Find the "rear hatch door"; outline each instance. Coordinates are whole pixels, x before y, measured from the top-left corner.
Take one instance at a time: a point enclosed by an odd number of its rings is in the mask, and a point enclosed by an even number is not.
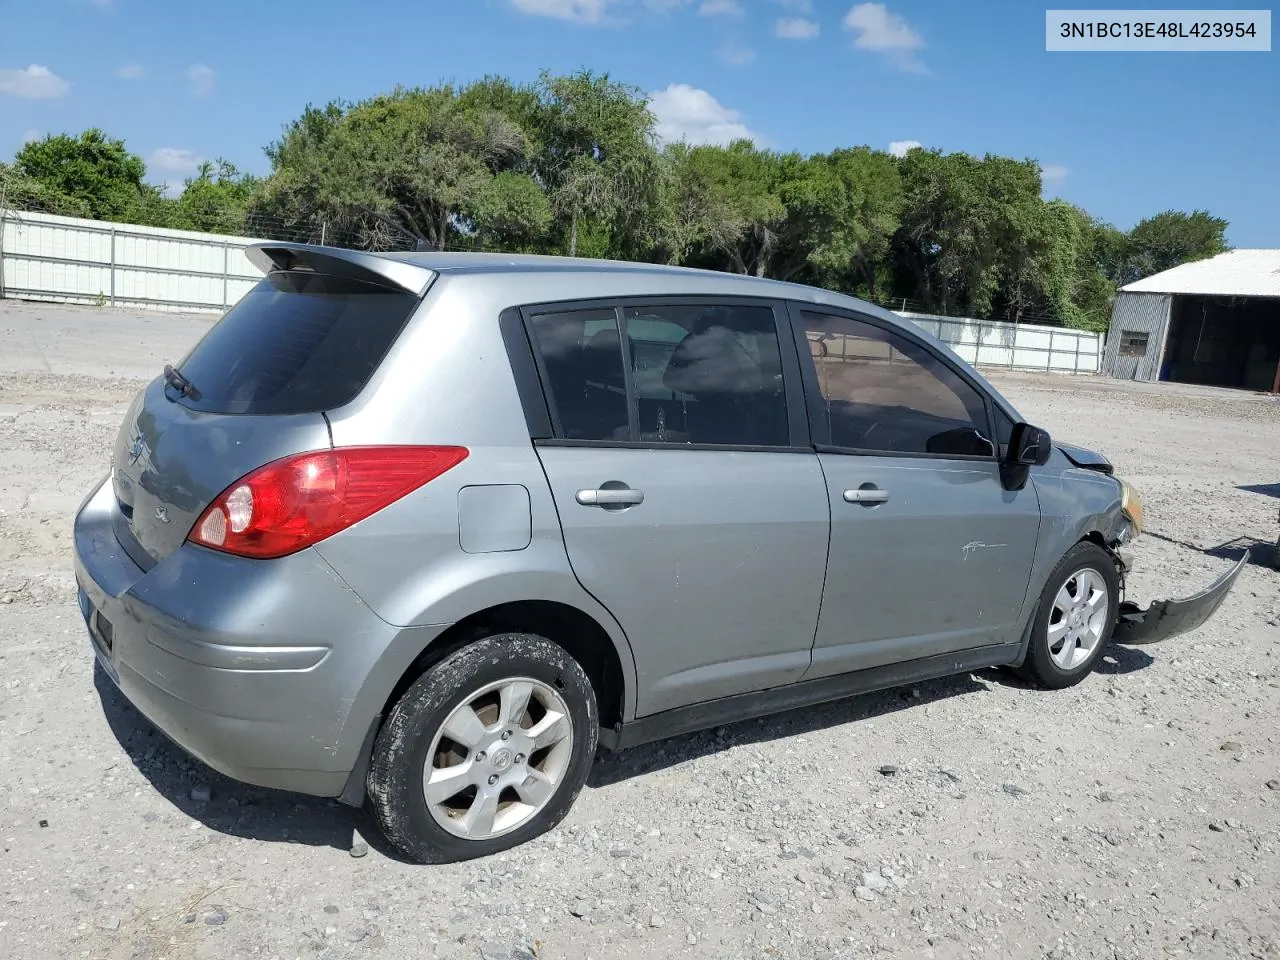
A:
[[[362,390],[410,318],[429,282],[430,271],[420,270],[420,285],[393,282],[344,260],[334,270],[332,252],[312,255],[304,248],[273,248],[267,276],[238,302],[174,367],[178,376],[158,376],[131,405],[118,435],[112,460],[112,482],[118,508],[114,526],[123,548],[146,570],[180,546],[201,514],[216,496],[252,470],[283,456],[332,446],[325,411],[346,405]]]

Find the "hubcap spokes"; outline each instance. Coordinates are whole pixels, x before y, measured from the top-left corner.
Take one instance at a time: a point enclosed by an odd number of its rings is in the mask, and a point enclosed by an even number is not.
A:
[[[1048,639],[1050,655],[1055,664],[1063,670],[1071,670],[1083,663],[1097,647],[1105,631],[1109,605],[1107,585],[1101,574],[1091,568],[1076,571],[1064,584],[1055,597],[1048,622]]]
[[[471,840],[483,840],[506,833],[526,823],[546,805],[564,778],[572,754],[573,732],[567,704],[553,687],[532,678],[514,678],[489,684],[476,691],[450,713],[432,741],[423,773],[423,794],[433,819],[452,834]]]

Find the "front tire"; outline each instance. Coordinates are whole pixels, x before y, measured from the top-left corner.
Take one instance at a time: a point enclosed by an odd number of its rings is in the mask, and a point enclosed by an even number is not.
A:
[[[421,863],[449,863],[488,855],[517,846],[553,828],[567,815],[585,781],[596,751],[598,732],[597,702],[591,683],[577,660],[548,639],[524,632],[490,636],[456,651],[426,671],[396,703],[375,742],[368,780],[369,803],[384,835],[402,852]]]
[[[1048,579],[1033,621],[1027,653],[1020,672],[1023,677],[1049,689],[1063,689],[1077,684],[1090,674],[1110,641],[1118,613],[1119,597],[1119,577],[1114,560],[1104,549],[1092,542],[1080,542],[1068,551]]]

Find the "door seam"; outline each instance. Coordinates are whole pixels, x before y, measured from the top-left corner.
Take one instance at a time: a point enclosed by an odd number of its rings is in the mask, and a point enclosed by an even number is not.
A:
[[[816,647],[816,639],[820,630],[825,599],[826,584],[829,576],[833,535],[834,514],[832,504],[832,492],[820,454],[815,451],[814,457],[822,477],[828,516],[828,527],[826,551],[826,559],[824,563],[823,578],[819,599],[819,604],[814,626],[814,634],[811,641],[809,666],[794,683],[803,683],[813,669]]]
[[[617,627],[621,635],[631,661],[631,675],[634,679],[631,708],[632,719],[634,719],[639,701],[639,673],[632,644],[620,619],[613,612],[581,579],[574,564],[567,544],[563,518],[556,498],[554,486],[550,480],[536,444],[530,444],[543,477],[560,532],[560,539],[566,562],[575,580],[583,591],[605,611]],[[628,706],[624,695],[623,712],[623,722],[627,721]]]

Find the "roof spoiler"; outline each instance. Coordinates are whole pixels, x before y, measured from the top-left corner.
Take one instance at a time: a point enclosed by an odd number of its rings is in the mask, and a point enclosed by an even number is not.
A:
[[[265,274],[275,271],[298,270],[309,270],[331,276],[364,281],[397,288],[418,297],[423,296],[436,276],[435,271],[420,265],[367,252],[305,244],[265,242],[251,245],[244,249],[249,260]]]

